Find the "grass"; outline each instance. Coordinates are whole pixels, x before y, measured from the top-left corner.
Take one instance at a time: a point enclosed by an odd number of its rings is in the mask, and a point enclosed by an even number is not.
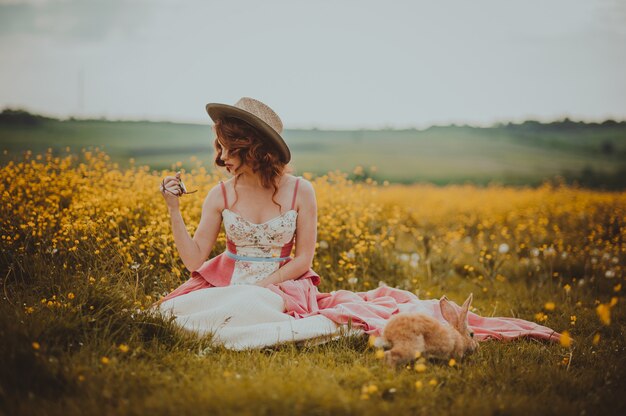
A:
[[[7,414],[193,414],[376,414],[384,413],[423,414],[438,412],[449,414],[558,414],[621,414],[626,407],[626,401],[620,393],[626,387],[622,305],[615,307],[613,327],[601,328],[588,298],[578,308],[572,299],[559,300],[559,312],[547,323],[557,328],[567,327],[570,313],[578,315],[575,331],[576,347],[569,349],[532,340],[505,342],[485,341],[478,352],[452,367],[442,363],[429,363],[426,372],[418,373],[411,368],[389,369],[376,357],[366,338],[354,336],[309,348],[292,344],[258,350],[237,352],[210,345],[210,338],[199,339],[180,333],[169,323],[148,315],[132,314],[133,304],[123,298],[130,288],[106,282],[91,283],[66,271],[57,290],[62,293],[72,290],[76,297],[68,308],[41,309],[29,314],[7,302],[2,302],[1,321],[3,343],[0,352],[5,363],[1,382],[3,407]],[[499,288],[498,293],[479,296],[477,306],[484,315],[493,311],[492,304],[498,303],[497,313],[509,311],[531,320],[537,299],[528,291],[512,285]],[[46,277],[39,277],[37,285],[19,290],[26,304],[36,304],[38,296],[28,297],[26,293],[50,293]],[[443,285],[447,290],[434,286],[431,293],[456,293],[454,280]],[[540,300],[559,298],[553,289],[541,292]],[[602,342],[593,346],[592,334],[601,331]],[[377,386],[366,399],[362,393],[364,386]],[[127,353],[119,349],[121,344],[128,345]],[[39,349],[33,349],[32,342],[39,342]],[[103,365],[102,357],[110,359]]]
[[[574,340],[570,347],[527,339],[482,342],[479,351],[452,366],[445,362],[428,362],[424,373],[410,368],[389,369],[378,357],[365,336],[349,336],[317,346],[287,344],[251,351],[229,351],[211,342],[211,337],[199,338],[181,331],[169,320],[145,312],[147,306],[186,278],[171,235],[167,213],[154,188],[164,173],[136,167],[121,172],[102,154],[84,153],[57,160],[49,154],[0,167],[1,220],[0,261],[2,296],[0,307],[0,415],[137,414],[341,414],[481,414],[494,415],[549,414],[622,415],[626,410],[626,345],[623,294],[626,223],[626,194],[547,186],[538,189],[408,186],[382,186],[371,182],[355,183],[336,173],[312,179],[319,202],[318,246],[314,267],[322,276],[321,292],[343,288],[368,291],[384,280],[387,284],[414,292],[422,299],[438,298],[444,294],[459,304],[472,291],[477,314],[485,316],[512,316],[539,322],[559,331],[568,331]],[[183,216],[190,232],[197,227],[202,198],[219,176],[191,172],[199,192],[181,201]],[[409,265],[400,254],[418,253],[419,264]],[[224,249],[222,234],[212,255]],[[357,277],[357,284],[347,283],[350,276]]]

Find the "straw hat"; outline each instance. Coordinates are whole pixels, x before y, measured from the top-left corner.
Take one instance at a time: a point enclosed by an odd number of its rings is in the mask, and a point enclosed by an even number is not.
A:
[[[291,158],[290,150],[281,135],[283,128],[283,124],[279,117],[270,107],[258,100],[247,97],[242,97],[234,106],[225,104],[215,103],[210,103],[206,105],[206,110],[213,121],[227,117],[232,117],[240,119],[255,127],[261,134],[264,139],[278,150],[282,161],[287,164]]]

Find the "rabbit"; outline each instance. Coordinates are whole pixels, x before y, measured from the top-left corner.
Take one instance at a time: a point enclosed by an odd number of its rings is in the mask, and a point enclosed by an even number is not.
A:
[[[419,313],[400,313],[391,317],[383,330],[384,343],[392,347],[385,352],[385,362],[391,366],[402,365],[415,359],[418,351],[425,358],[433,358],[446,359],[452,357],[461,359],[465,353],[471,353],[479,347],[473,333],[468,327],[467,316],[473,295],[471,293],[463,304],[459,314],[449,302],[444,294],[439,301],[442,315],[450,325],[443,324],[433,317]]]

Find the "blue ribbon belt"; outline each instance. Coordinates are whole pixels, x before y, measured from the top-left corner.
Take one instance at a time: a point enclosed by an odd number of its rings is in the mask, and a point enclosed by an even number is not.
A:
[[[225,251],[225,252],[227,256],[232,258],[236,260],[251,261],[270,261],[279,262],[284,261],[291,258],[290,256],[286,257],[258,257],[244,256],[233,253],[228,250]]]

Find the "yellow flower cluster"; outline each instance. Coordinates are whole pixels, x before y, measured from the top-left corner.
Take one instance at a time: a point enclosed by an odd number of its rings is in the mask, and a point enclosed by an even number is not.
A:
[[[336,171],[317,177],[304,173],[304,177],[312,181],[318,200],[318,237],[313,267],[322,277],[321,291],[345,287],[364,291],[384,284],[414,291],[426,281],[436,284],[451,274],[469,278],[487,293],[487,285],[523,280],[542,285],[553,281],[573,297],[579,287],[592,287],[598,296],[608,294],[621,296],[626,248],[626,193],[597,192],[547,184],[537,188],[512,188],[496,185],[480,188],[469,185],[436,186],[427,184],[407,185],[380,184],[370,179],[358,182],[349,179],[347,174]],[[21,160],[11,161],[0,167],[0,248],[5,255],[2,261],[10,263],[26,262],[33,255],[41,256],[50,266],[73,270],[94,285],[97,281],[93,274],[109,270],[137,289],[136,298],[145,306],[188,279],[189,275],[178,255],[171,230],[169,215],[158,188],[161,179],[174,171],[152,171],[148,166],[134,166],[122,171],[103,151],[96,148],[59,156],[50,151],[36,157],[27,151]],[[223,177],[198,161],[190,172],[182,172],[187,187],[200,192],[181,198],[181,213],[192,236],[199,222],[204,195]],[[558,310],[557,304],[550,300],[536,320],[547,320],[545,313]],[[225,236],[221,232],[212,256],[224,250]],[[605,307],[597,312],[603,321],[608,321]],[[5,269],[20,270],[15,264],[1,264]],[[72,301],[74,294],[68,293],[64,299]],[[54,299],[51,305],[62,304]]]
[[[363,385],[361,389],[361,394],[360,399],[365,400],[369,399],[371,395],[375,394],[378,392],[378,388],[375,384],[371,383],[365,385]]]
[[[618,297],[612,297],[610,303],[602,303],[598,304],[596,308],[596,312],[601,322],[605,325],[610,325],[611,321],[611,308],[615,306],[618,301]]]

